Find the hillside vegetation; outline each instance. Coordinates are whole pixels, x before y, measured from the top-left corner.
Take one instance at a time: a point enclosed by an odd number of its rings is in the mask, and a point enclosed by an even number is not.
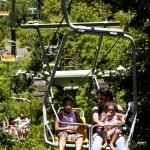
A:
[[[12,75],[15,75],[19,69],[32,73],[36,76],[44,71],[43,66],[45,63],[43,53],[41,48],[40,41],[37,30],[33,29],[22,29],[22,25],[27,23],[29,21],[38,21],[39,24],[60,23],[59,28],[41,28],[40,33],[42,38],[43,46],[56,45],[60,46],[63,35],[71,29],[67,28],[61,28],[61,22],[65,23],[61,6],[61,0],[16,0],[12,1],[8,0],[8,3],[0,4],[0,10],[7,10],[10,12],[9,16],[0,17],[0,48],[1,56],[5,53],[11,53],[4,49],[5,46],[11,46],[10,40],[15,32],[16,46],[18,48],[28,48],[28,54],[17,58],[16,62],[8,62],[0,61],[0,135],[0,150],[8,149],[19,150],[40,150],[49,150],[56,149],[45,143],[44,138],[43,123],[42,100],[45,98],[41,96],[34,96],[33,92],[36,90],[36,87],[28,80],[22,75],[16,78]],[[121,22],[116,26],[108,26],[108,28],[113,28],[122,29],[127,34],[131,35],[135,41],[136,45],[137,67],[138,111],[138,117],[133,138],[131,149],[134,150],[149,150],[150,144],[150,125],[148,120],[150,102],[150,78],[149,80],[150,72],[150,44],[149,37],[150,35],[149,10],[150,5],[148,0],[129,1],[125,0],[120,1],[116,0],[71,0],[73,1],[66,0],[69,7],[69,13],[71,22],[101,22],[105,21],[112,22]],[[105,78],[106,82],[109,83],[111,89],[117,101],[126,111],[127,103],[133,99],[132,86],[132,66],[131,45],[129,41],[125,39],[105,36],[101,45],[101,49],[98,58],[96,69],[103,70],[114,70],[120,65],[127,69],[125,72],[121,72],[119,76]],[[68,70],[70,69],[64,66],[72,66],[76,69],[81,70],[87,70],[92,68],[91,65],[94,59],[94,53],[98,45],[99,37],[94,35],[82,34],[83,35],[76,34],[69,37],[66,41],[63,54],[61,58],[58,70]],[[21,111],[30,119],[32,112],[32,122],[29,134],[25,143],[8,141],[8,135],[3,132],[3,121],[5,117],[10,118],[16,118]],[[90,87],[86,84],[75,91],[69,91],[69,94],[76,95],[75,100],[75,106],[84,108],[85,116],[88,122],[91,123],[91,112],[89,111],[96,103],[96,99],[95,95],[91,95]],[[53,85],[54,101],[56,111],[60,107],[62,98],[66,93],[61,86]],[[11,100],[11,95],[18,97],[26,98],[31,101],[33,107],[26,101],[21,102],[19,101]],[[54,50],[52,55],[47,59],[52,65],[55,61],[55,58],[58,50]],[[38,8],[38,13],[33,15],[28,13],[28,8]],[[13,19],[12,2],[15,2],[15,17]],[[65,61],[65,58],[72,58],[68,61]],[[61,41],[56,41],[58,36]],[[51,114],[51,109],[47,111]],[[47,52],[51,53],[48,49]]]

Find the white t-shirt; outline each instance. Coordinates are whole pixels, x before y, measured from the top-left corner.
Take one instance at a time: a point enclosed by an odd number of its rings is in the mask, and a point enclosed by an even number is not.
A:
[[[29,123],[29,119],[27,118],[26,117],[24,121],[21,121],[23,120],[19,117],[15,119],[14,122],[18,122],[19,128],[25,127],[23,126],[27,123]],[[27,124],[26,128],[28,126]]]

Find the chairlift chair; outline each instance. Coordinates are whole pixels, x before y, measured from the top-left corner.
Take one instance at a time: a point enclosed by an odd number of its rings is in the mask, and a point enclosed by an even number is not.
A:
[[[2,52],[0,58],[1,56],[1,61],[6,62],[16,62],[16,56],[11,54],[11,49],[9,49],[4,52]],[[11,40],[9,40],[7,41],[13,45],[11,46],[15,46],[15,41]]]
[[[54,124],[54,122],[52,120],[48,120],[48,118],[44,124],[45,135],[44,133],[44,135],[46,140],[48,141],[46,142],[55,147],[59,146],[58,145],[58,139],[55,134],[54,127],[53,128]],[[84,134],[84,138],[83,147],[84,148],[88,149],[89,147],[89,141],[87,137],[87,132],[85,129],[84,131],[78,131],[83,133],[81,134]],[[58,117],[57,115],[57,111],[58,112],[62,110],[62,108],[58,109],[58,111],[55,110],[54,104],[50,99],[51,103],[50,101],[50,106],[54,113],[53,115],[57,117]],[[66,146],[66,147],[70,147],[71,148],[75,147],[75,144],[74,143],[76,142],[68,140]],[[81,117],[85,123],[84,113],[82,109],[80,108],[73,108],[73,110],[80,111],[81,111]],[[79,123],[74,123],[74,124],[83,126],[81,125],[83,125],[87,127],[88,128],[92,127],[91,126],[91,125],[84,123],[85,124]],[[45,118],[47,118],[47,114],[45,114]],[[44,112],[46,111],[43,108]],[[61,122],[64,123],[66,122]],[[52,117],[52,114],[51,115]]]
[[[4,10],[0,10],[0,17],[9,16],[9,11]],[[4,3],[8,3],[8,1],[6,0],[0,0],[0,5]]]
[[[137,113],[137,91],[136,72],[136,62],[135,47],[135,43],[132,37],[126,34],[121,30],[120,29],[93,27],[88,27],[84,25],[85,26],[76,25],[70,22],[70,20],[66,6],[66,0],[61,0],[62,4],[63,13],[64,13],[65,20],[70,28],[71,30],[67,32],[64,36],[59,49],[55,63],[52,72],[49,72],[49,83],[47,87],[47,91],[46,91],[44,100],[43,101],[43,114],[44,130],[44,134],[45,142],[51,145],[52,146],[58,146],[58,143],[55,141],[54,134],[51,128],[52,126],[52,120],[49,120],[47,116],[47,109],[50,104],[50,110],[52,110],[54,114],[55,117],[58,117],[54,105],[54,97],[52,89],[52,85],[58,80],[55,81],[55,77],[57,77],[58,70],[57,72],[57,70],[63,50],[67,37],[77,33],[80,34],[96,35],[100,37],[106,36],[110,36],[115,37],[124,38],[128,39],[131,43],[132,53],[132,65],[133,71],[132,69],[133,81],[133,99],[134,103],[133,120],[131,124],[131,128],[126,145],[126,150],[130,150],[130,145],[134,131],[136,121]],[[91,150],[92,142],[92,125],[90,124],[84,124],[88,127],[89,133],[89,142],[85,145],[82,146],[87,149]],[[95,61],[93,66],[92,67],[91,71],[92,76],[96,75],[95,71],[96,69],[96,64],[98,57],[94,57]],[[73,144],[68,144],[67,142],[66,147],[75,147],[75,145]],[[38,26],[36,26],[36,27],[39,37],[41,40],[41,35],[40,35]],[[68,71],[65,72],[66,77],[68,75]],[[43,47],[42,43],[40,39],[41,44],[42,50],[44,46]],[[110,72],[105,73],[108,75],[109,74],[110,76]],[[99,51],[96,53],[99,54]],[[96,84],[98,84],[97,81]]]
[[[62,54],[63,48],[66,40],[68,36],[76,33],[81,34],[90,34],[102,36],[110,36],[121,37],[129,39],[131,43],[132,47],[132,52],[133,58],[132,62],[133,68],[133,93],[134,97],[133,97],[135,105],[134,114],[133,113],[134,118],[132,123],[131,128],[128,139],[128,141],[126,144],[126,148],[127,150],[130,149],[130,144],[134,130],[137,114],[137,102],[136,77],[135,51],[135,44],[133,38],[128,35],[124,34],[122,30],[118,29],[105,28],[101,28],[81,26],[76,26],[71,23],[69,17],[67,9],[65,0],[62,0],[62,6],[64,13],[65,19],[68,24],[72,30],[68,32],[65,34],[58,54],[57,57],[53,71],[50,78],[49,83],[48,89],[43,103],[43,111],[44,123],[44,127],[45,139],[46,143],[48,143],[53,146],[57,146],[55,144],[51,143],[48,139],[47,132],[48,130],[47,125],[48,127],[47,120],[46,111],[47,103],[51,102],[52,97],[51,96],[52,94],[48,90],[52,88],[52,85],[55,77],[58,64],[60,57]],[[90,138],[89,139],[89,145],[84,146],[90,150],[91,150],[92,141],[91,128],[89,128],[91,134],[89,134]],[[71,145],[67,145],[65,146],[72,147],[72,145]]]
[[[38,8],[28,8],[27,13],[28,22],[26,23],[30,24],[34,24],[38,23],[37,18],[39,20]],[[29,18],[30,18],[30,19],[29,20]]]

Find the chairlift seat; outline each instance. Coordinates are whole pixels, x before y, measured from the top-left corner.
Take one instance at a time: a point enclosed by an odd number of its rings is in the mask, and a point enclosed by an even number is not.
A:
[[[28,21],[27,24],[38,24],[38,21],[34,20],[32,21]]]
[[[0,16],[9,16],[9,12],[7,11],[0,11]]]
[[[14,55],[7,55],[5,56],[1,56],[1,61],[12,62],[16,61],[16,59]]]

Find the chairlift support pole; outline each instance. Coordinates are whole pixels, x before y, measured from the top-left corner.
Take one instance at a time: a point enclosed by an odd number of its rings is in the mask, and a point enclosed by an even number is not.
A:
[[[103,38],[103,36],[100,36],[99,39],[98,43],[98,47],[96,49],[95,55],[94,56],[92,66],[92,74],[94,74],[96,67],[98,59],[98,56],[100,52],[102,42]]]
[[[97,63],[99,54],[101,49],[102,39],[103,41],[103,36],[100,36],[98,42],[98,46],[95,53],[92,65],[92,73],[93,75],[96,68]],[[104,28],[106,28],[107,24],[104,24]]]
[[[16,0],[12,0],[12,8],[11,21],[11,40],[15,42],[13,43],[11,43],[11,55],[17,56],[16,55],[16,32],[15,19],[15,6]]]
[[[41,48],[43,52],[43,57],[46,56],[45,52],[46,54],[44,47],[41,34],[39,28],[36,28],[37,33],[39,38]],[[45,57],[45,62],[47,66],[49,74],[51,74],[51,73],[48,60],[47,61],[47,57]]]

